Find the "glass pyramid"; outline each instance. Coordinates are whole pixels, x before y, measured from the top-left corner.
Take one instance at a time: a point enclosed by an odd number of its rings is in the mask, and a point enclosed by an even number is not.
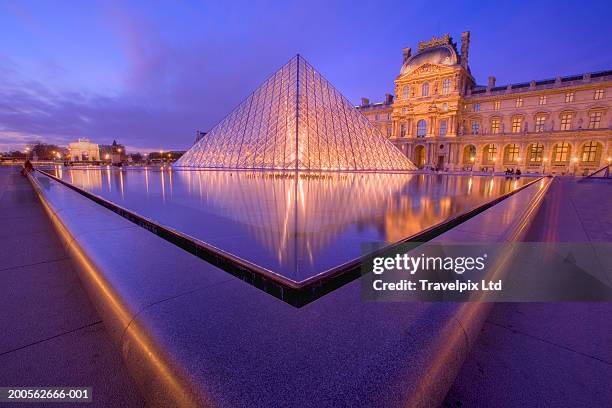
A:
[[[298,54],[270,77],[234,110],[191,148],[175,163],[176,167],[235,169],[367,171],[412,170],[416,167],[358,111],[329,82]]]

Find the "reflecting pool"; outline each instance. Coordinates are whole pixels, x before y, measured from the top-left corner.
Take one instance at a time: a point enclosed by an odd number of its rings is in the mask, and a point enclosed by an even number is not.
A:
[[[449,218],[469,210],[527,183],[529,179],[510,179],[498,177],[408,174],[332,173],[280,173],[276,172],[177,170],[156,168],[134,169],[118,169],[107,167],[81,169],[56,167],[51,173],[60,178],[161,224],[177,230],[295,281],[299,282],[361,256],[361,244],[365,242],[393,243]]]

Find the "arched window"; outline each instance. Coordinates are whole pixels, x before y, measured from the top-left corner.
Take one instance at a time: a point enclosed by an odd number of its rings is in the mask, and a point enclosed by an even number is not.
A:
[[[447,78],[443,80],[442,87],[443,95],[447,95],[450,94],[451,79],[449,78]]]
[[[429,94],[429,84],[428,82],[424,82],[422,86],[422,96],[428,96]]]
[[[468,145],[464,147],[463,156],[463,160],[464,164],[473,164],[475,161],[476,151],[476,147],[473,145]]]
[[[410,89],[408,85],[404,85],[402,89],[402,98],[404,99],[408,99],[409,97],[409,93]]]
[[[427,133],[427,124],[425,120],[423,119],[422,119],[417,122],[417,137],[425,137]]]

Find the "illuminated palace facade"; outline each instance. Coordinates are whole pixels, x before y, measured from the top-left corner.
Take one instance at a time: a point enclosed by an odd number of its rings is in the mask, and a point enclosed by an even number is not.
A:
[[[415,54],[410,48],[403,49],[403,63],[399,75],[395,80],[395,97],[387,95],[383,102],[371,104],[365,97],[358,109],[409,158],[420,168],[435,168],[447,170],[502,171],[508,168],[520,169],[524,172],[569,173],[584,174],[601,168],[612,160],[612,71],[592,73],[499,86],[493,76],[489,77],[487,85],[477,85],[468,65],[470,32],[463,32],[459,51],[449,34],[419,43]]]

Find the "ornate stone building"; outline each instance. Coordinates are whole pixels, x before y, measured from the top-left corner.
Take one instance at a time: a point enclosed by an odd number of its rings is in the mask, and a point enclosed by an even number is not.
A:
[[[420,168],[434,168],[454,170],[502,171],[508,168],[520,169],[524,172],[569,173],[584,174],[597,169],[612,161],[612,71],[600,72],[500,86],[496,85],[495,77],[489,77],[487,85],[477,85],[468,65],[470,33],[465,31],[461,36],[460,52],[449,34],[419,43],[417,51],[413,56],[410,47],[403,50],[403,65],[395,82],[395,98],[387,95],[384,102],[371,104],[364,97],[358,109],[387,136]]]

